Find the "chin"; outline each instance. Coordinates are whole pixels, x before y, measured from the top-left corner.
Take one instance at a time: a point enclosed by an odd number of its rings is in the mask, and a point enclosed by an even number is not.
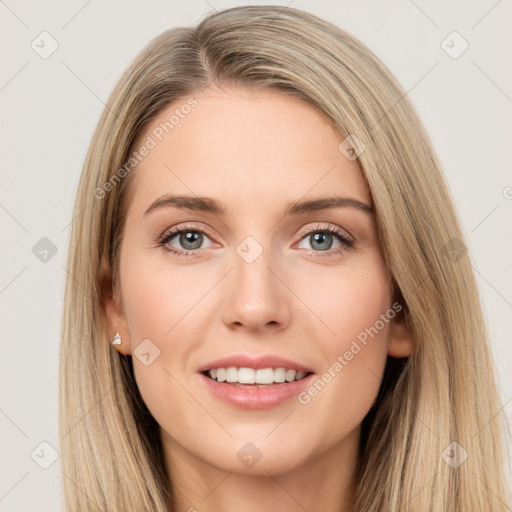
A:
[[[261,428],[258,435],[252,437],[236,438],[225,444],[219,442],[214,450],[204,447],[210,456],[202,457],[205,462],[225,472],[231,472],[239,474],[268,476],[269,473],[273,475],[281,474],[292,471],[306,464],[306,457],[307,447],[297,441],[287,443],[278,438],[271,440],[261,435]]]

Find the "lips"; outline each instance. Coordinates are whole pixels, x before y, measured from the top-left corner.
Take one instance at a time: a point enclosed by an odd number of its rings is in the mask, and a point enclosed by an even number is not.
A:
[[[198,369],[203,383],[212,394],[229,405],[244,409],[267,409],[285,402],[302,391],[306,386],[310,384],[314,373],[311,368],[291,360],[271,355],[260,356],[255,358],[244,355],[235,355],[230,357],[219,359],[203,365]]]

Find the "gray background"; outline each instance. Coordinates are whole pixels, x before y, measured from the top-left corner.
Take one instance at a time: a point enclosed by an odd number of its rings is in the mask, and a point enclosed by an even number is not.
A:
[[[67,249],[73,200],[87,147],[103,106],[120,74],[147,42],[168,27],[194,24],[211,10],[245,3],[215,0],[177,1],[110,0],[31,2],[27,0],[0,0],[0,54],[1,163],[0,216],[2,247],[0,254],[0,511],[61,510],[58,416],[58,349]],[[511,265],[512,241],[510,226],[512,205],[511,146],[512,81],[511,58],[512,3],[508,0],[454,1],[360,1],[308,1],[276,2],[315,13],[352,33],[377,54],[401,82],[417,108],[440,157],[463,224],[490,331],[503,401],[509,419],[512,412],[511,345],[512,278]],[[451,32],[457,31],[470,47],[455,59],[464,42]],[[40,54],[51,51],[52,39],[59,45],[55,52],[43,59]],[[39,36],[45,30],[51,36]]]

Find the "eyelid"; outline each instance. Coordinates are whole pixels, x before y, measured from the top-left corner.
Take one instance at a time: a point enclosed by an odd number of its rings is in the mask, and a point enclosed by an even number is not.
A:
[[[338,234],[342,236],[354,244],[355,239],[351,233],[345,229],[340,227],[336,225],[323,222],[318,222],[316,223],[309,224],[300,230],[297,234],[301,240],[305,236],[309,235],[313,232],[317,232],[325,231]]]
[[[172,235],[175,235],[187,230],[192,231],[196,231],[207,235],[214,238],[212,230],[208,227],[201,225],[193,223],[186,222],[184,223],[178,224],[170,228],[166,229],[158,239],[160,241],[167,238]]]
[[[356,241],[351,233],[345,229],[323,222],[324,223],[318,222],[316,223],[311,223],[314,225],[309,224],[299,230],[297,236],[301,239],[315,230],[321,231],[326,230],[336,231],[352,241]],[[161,240],[172,234],[187,230],[203,232],[213,238],[212,230],[208,227],[201,226],[198,224],[186,222],[166,229],[157,239]]]

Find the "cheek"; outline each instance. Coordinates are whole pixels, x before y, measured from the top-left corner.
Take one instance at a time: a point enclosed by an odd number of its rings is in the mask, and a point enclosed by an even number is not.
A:
[[[309,306],[325,324],[322,328],[323,335],[317,337],[318,342],[317,351],[322,354],[324,367],[310,387],[298,399],[311,414],[332,425],[340,431],[347,431],[357,426],[368,412],[378,393],[387,357],[387,336],[394,313],[391,309],[390,292],[383,261],[375,255],[356,268],[338,269],[329,276],[318,274],[315,280],[316,286],[308,291]]]
[[[211,280],[211,275],[203,270],[195,270],[185,267],[166,265],[164,260],[155,262],[142,255],[126,256],[121,269],[121,278],[125,312],[130,332],[135,335],[131,345],[140,343],[140,338],[149,338],[158,341],[169,340],[174,332],[175,327],[183,320],[205,292],[205,288]]]
[[[177,266],[171,270],[171,266],[157,265],[144,259],[144,255],[128,254],[121,261],[121,283],[124,311],[129,331],[135,376],[138,388],[149,410],[160,424],[170,424],[174,414],[182,415],[187,411],[197,412],[197,420],[200,424],[200,410],[184,389],[189,384],[184,382],[183,375],[192,372],[189,355],[195,351],[202,338],[199,331],[204,327],[194,319],[194,307],[211,286],[212,277],[204,272]]]
[[[326,352],[330,352],[328,347],[342,349],[349,342],[374,324],[385,311],[390,308],[390,291],[385,267],[379,252],[375,251],[367,254],[365,258],[353,259],[352,264],[331,269],[327,272],[325,268],[310,272],[299,280],[300,285],[296,285],[297,294],[305,298],[309,308],[322,323],[326,331],[325,335],[320,339],[325,340]]]

